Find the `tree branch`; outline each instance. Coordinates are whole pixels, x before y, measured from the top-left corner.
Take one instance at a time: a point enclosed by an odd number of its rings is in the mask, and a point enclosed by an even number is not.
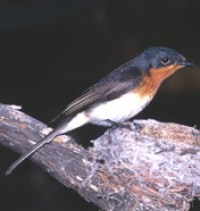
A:
[[[111,128],[103,135],[94,141],[94,146],[88,149],[84,149],[73,140],[67,136],[60,136],[53,142],[45,146],[33,155],[31,159],[64,185],[75,190],[86,200],[95,204],[103,210],[189,210],[190,204],[194,197],[198,197],[200,192],[200,132],[196,129],[172,123],[161,123],[154,120],[136,120],[128,125],[130,128]],[[15,109],[11,106],[0,104],[0,143],[9,148],[20,153],[24,153],[44,135],[43,132],[46,125],[35,119]]]

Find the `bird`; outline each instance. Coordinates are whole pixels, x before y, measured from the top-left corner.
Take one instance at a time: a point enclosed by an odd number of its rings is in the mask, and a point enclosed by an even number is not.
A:
[[[69,132],[89,123],[107,127],[122,125],[127,121],[132,118],[144,109],[154,97],[163,81],[178,70],[186,66],[194,65],[190,62],[184,57],[184,56],[175,50],[165,47],[152,47],[145,50],[138,56],[126,62],[109,73],[108,74],[86,90],[82,95],[69,104],[63,112],[53,120],[56,124],[53,130],[32,147],[32,148],[20,157],[15,162],[10,165],[5,174],[10,175],[16,167],[20,165],[25,159],[29,157],[45,144],[49,143],[58,136]]]

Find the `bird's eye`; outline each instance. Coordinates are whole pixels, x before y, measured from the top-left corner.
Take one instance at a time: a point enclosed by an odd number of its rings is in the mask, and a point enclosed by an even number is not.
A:
[[[162,59],[161,57],[161,63],[166,66],[167,65],[172,61],[167,57],[163,57]]]

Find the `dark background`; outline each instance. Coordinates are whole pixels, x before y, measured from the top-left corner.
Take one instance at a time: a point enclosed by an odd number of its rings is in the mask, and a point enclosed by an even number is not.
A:
[[[179,0],[167,1],[154,0],[150,1],[138,0],[72,0],[68,1],[60,0],[0,0],[0,99],[2,103],[22,105],[23,111],[40,120],[47,123],[61,111],[65,108],[67,104],[98,79],[122,63],[136,56],[145,49],[152,46],[166,46],[175,49],[183,54],[190,60],[196,63],[195,67],[183,69],[165,82],[154,100],[148,108],[135,118],[151,118],[165,122],[174,122],[200,128],[200,69],[199,65],[200,59],[200,1]],[[0,195],[0,210],[11,211],[19,210],[23,211],[86,210],[90,211],[98,210],[98,208],[86,202],[75,193],[61,185],[31,162],[27,161],[11,175],[1,180]],[[5,148],[0,145],[0,171],[5,170],[9,164],[15,160],[19,155]],[[91,133],[91,127],[85,127],[77,132],[77,139],[82,143],[90,138],[85,135]],[[96,136],[104,132],[99,127],[93,126],[92,130]],[[191,210],[198,210],[199,202],[194,202]]]

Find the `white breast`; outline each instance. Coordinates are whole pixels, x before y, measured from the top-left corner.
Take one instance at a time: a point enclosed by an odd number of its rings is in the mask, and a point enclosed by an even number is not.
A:
[[[109,101],[98,105],[91,110],[88,111],[87,114],[91,122],[95,124],[107,126],[106,122],[102,122],[105,120],[110,120],[116,122],[123,122],[133,117],[146,107],[153,97],[149,96],[142,96],[136,93],[130,92],[129,93],[122,95],[120,98]]]

